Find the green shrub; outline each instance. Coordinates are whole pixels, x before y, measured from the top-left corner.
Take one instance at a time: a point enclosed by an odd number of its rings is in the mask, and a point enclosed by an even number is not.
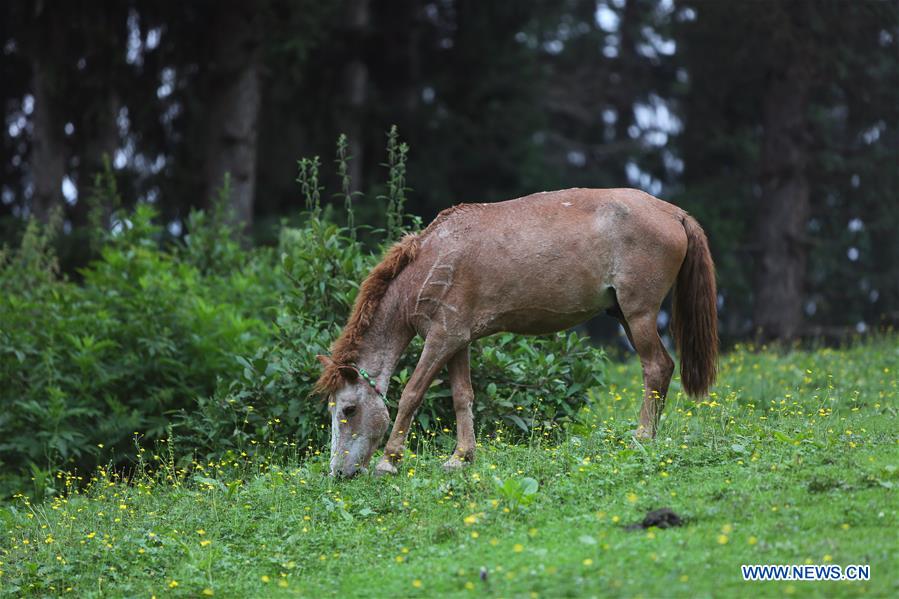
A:
[[[241,271],[220,277],[204,276],[197,267],[172,252],[161,251],[152,207],[141,205],[124,221],[120,232],[105,241],[98,259],[81,272],[84,282],[77,284],[56,274],[48,233],[31,224],[18,251],[7,251],[0,268],[0,381],[0,467],[5,471],[50,471],[62,466],[86,470],[105,460],[117,463],[134,452],[133,432],[151,441],[165,435],[173,411],[190,407],[201,396],[213,393],[218,377],[230,377],[235,369],[234,356],[254,351],[269,335],[269,326],[239,303],[240,289],[254,286]]]
[[[252,450],[254,444],[270,445],[279,441],[298,442],[313,447],[321,447],[327,434],[324,401],[309,394],[321,367],[314,356],[327,352],[349,312],[359,283],[374,263],[374,257],[347,236],[347,230],[310,216],[302,228],[281,227],[277,252],[281,264],[271,266],[288,285],[272,298],[278,303],[271,339],[254,353],[236,357],[234,375],[221,381],[216,393],[198,399],[192,410],[185,410],[179,416],[176,429],[180,444],[199,450],[206,456],[215,456],[229,450]]]

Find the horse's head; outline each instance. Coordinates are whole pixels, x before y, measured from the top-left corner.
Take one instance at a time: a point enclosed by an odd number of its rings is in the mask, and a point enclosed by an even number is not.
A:
[[[317,356],[325,369],[336,369],[339,376],[338,385],[330,391],[328,398],[328,407],[331,417],[331,447],[330,472],[332,476],[341,475],[350,477],[365,469],[389,425],[389,413],[380,393],[375,388],[373,383],[354,366],[337,364],[327,356]]]

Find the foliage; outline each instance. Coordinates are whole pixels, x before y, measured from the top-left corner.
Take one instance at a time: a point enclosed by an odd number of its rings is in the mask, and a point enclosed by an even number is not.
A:
[[[320,196],[321,188],[319,181],[319,176],[320,160],[317,155],[312,158],[303,158],[298,161],[298,176],[296,180],[300,187],[305,202],[306,210],[311,213],[314,217],[318,217],[321,212],[321,200]]]
[[[494,480],[498,494],[503,498],[512,512],[517,511],[519,507],[530,505],[536,497],[539,485],[538,481],[530,477],[514,478],[508,478],[504,481],[495,476]]]
[[[356,240],[355,214],[353,208],[353,195],[362,195],[360,191],[354,194],[351,190],[351,180],[348,169],[349,163],[353,157],[348,154],[348,144],[346,134],[340,134],[337,141],[337,149],[335,162],[337,166],[337,173],[340,183],[340,190],[339,195],[343,197],[344,203],[344,210],[346,217],[346,226],[352,239]]]
[[[407,191],[406,182],[406,165],[408,150],[408,145],[404,142],[400,142],[397,128],[394,124],[388,133],[387,149],[388,159],[387,163],[383,165],[388,169],[387,195],[379,198],[386,200],[387,231],[388,239],[398,239],[403,231],[403,219],[405,212],[404,205]]]
[[[197,404],[179,414],[177,431],[183,442],[209,455],[218,455],[227,450],[240,451],[270,444],[286,436],[317,449],[322,446],[327,433],[324,405],[320,398],[310,397],[311,388],[319,373],[319,365],[314,355],[328,352],[329,345],[339,332],[354,298],[358,283],[375,261],[345,235],[346,231],[336,225],[311,217],[302,228],[282,228],[276,253],[280,258],[280,265],[271,263],[271,268],[277,269],[288,284],[271,296],[271,301],[278,301],[273,322],[273,332],[266,343],[257,345],[254,352],[236,357],[237,367],[229,378],[220,382],[215,393],[197,399]]]
[[[79,285],[57,274],[48,231],[32,223],[18,249],[8,253],[0,267],[0,323],[0,381],[0,403],[5,407],[0,420],[0,467],[6,472],[51,471],[59,467],[88,468],[109,460],[117,463],[134,452],[131,435],[138,430],[148,441],[164,436],[174,410],[192,407],[197,397],[212,393],[217,379],[235,371],[234,356],[251,351],[266,339],[270,327],[261,319],[253,269],[207,274],[191,258],[202,233],[179,250],[161,251],[152,207],[142,204],[130,214],[119,213],[96,261],[80,273],[83,280]],[[237,245],[227,237],[218,237],[219,255],[236,254]],[[200,223],[205,216],[196,214],[193,222]]]
[[[416,456],[407,456],[397,477],[336,480],[326,477],[327,457],[234,456],[212,462],[198,459],[182,468],[170,464],[168,443],[144,454],[153,471],[140,470],[127,481],[102,468],[82,492],[76,479],[63,476],[59,486],[70,491],[41,503],[23,496],[0,508],[0,591],[15,596],[107,596],[202,596],[206,588],[216,596],[485,596],[526,597],[533,591],[541,596],[737,597],[746,594],[740,564],[870,564],[870,582],[752,582],[756,594],[766,597],[808,593],[831,597],[895,597],[897,501],[897,340],[894,336],[862,343],[850,349],[788,352],[743,348],[723,356],[716,394],[702,404],[688,401],[674,388],[657,441],[637,446],[628,431],[641,403],[639,363],[634,359],[610,369],[610,385],[561,442],[538,437],[524,446],[481,438],[477,461],[459,474],[444,474],[440,465],[448,454],[426,436],[416,435]],[[506,481],[532,478],[540,485],[530,504],[511,511],[493,477]],[[685,519],[680,528],[628,530],[627,526],[666,506]]]

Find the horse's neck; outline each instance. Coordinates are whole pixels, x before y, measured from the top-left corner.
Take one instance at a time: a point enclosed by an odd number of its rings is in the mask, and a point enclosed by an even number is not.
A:
[[[398,285],[392,285],[381,301],[371,325],[365,333],[360,347],[357,364],[371,375],[382,393],[386,393],[393,372],[404,351],[409,344],[414,334],[407,320],[404,308],[404,297]]]

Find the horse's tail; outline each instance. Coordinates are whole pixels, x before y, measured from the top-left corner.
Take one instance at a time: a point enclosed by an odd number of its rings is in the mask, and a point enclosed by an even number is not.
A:
[[[717,297],[714,267],[706,236],[697,221],[685,213],[682,219],[688,242],[686,255],[677,277],[673,297],[673,313],[672,330],[680,357],[682,385],[688,395],[695,397],[705,395],[716,378],[718,346],[717,321]]]

